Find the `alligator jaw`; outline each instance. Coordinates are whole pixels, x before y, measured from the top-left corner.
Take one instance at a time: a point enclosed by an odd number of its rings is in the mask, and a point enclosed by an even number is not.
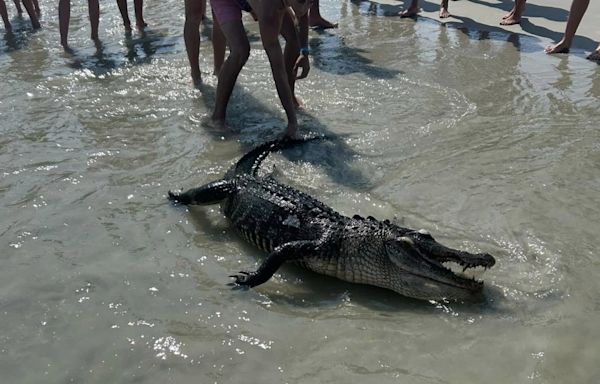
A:
[[[410,232],[395,240],[396,247],[390,247],[388,254],[398,269],[403,283],[394,289],[405,295],[419,298],[432,299],[466,299],[480,292],[483,287],[483,282],[474,278],[466,277],[460,272],[456,273],[451,269],[446,267],[443,263],[453,262],[459,265],[463,270],[479,267],[486,269],[494,265],[495,261],[493,257],[488,254],[474,254],[449,248],[437,243],[431,236],[416,232]]]

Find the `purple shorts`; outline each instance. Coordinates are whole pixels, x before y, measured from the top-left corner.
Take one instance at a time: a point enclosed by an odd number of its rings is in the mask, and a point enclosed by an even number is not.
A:
[[[251,8],[246,0],[210,0],[212,10],[219,24],[221,24],[232,21],[241,20],[242,17],[241,12],[243,10],[249,12]]]

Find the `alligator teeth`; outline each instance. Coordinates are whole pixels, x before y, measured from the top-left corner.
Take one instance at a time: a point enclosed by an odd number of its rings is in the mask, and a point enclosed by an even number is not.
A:
[[[443,263],[444,266],[456,275],[462,278],[478,281],[476,280],[488,269],[483,266],[464,265],[454,262],[450,261]]]

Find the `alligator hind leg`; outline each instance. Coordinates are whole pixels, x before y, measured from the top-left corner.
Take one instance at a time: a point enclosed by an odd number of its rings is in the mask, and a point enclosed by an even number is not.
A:
[[[314,240],[312,241],[295,241],[284,244],[275,248],[263,262],[255,272],[250,272],[242,271],[238,274],[229,276],[235,278],[235,283],[239,285],[253,287],[264,283],[269,280],[284,262],[289,261],[296,260],[314,253],[323,242]]]
[[[206,205],[218,203],[226,198],[231,194],[235,187],[233,180],[224,180],[215,181],[197,188],[191,189],[183,193],[169,191],[168,196],[169,200],[186,205],[193,204]]]

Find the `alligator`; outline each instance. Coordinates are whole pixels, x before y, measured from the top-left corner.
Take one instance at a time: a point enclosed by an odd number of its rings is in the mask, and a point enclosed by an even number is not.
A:
[[[269,153],[306,141],[306,139],[288,139],[265,143],[247,153],[227,172],[224,178],[184,192],[169,192],[168,197],[174,203],[203,205],[220,203],[225,216],[246,240],[269,254],[256,271],[243,271],[231,276],[237,286],[255,287],[268,281],[284,262],[293,261],[312,271],[350,282],[386,288],[408,297],[426,300],[465,300],[481,293],[484,282],[463,275],[460,270],[455,272],[443,264],[450,261],[459,264],[463,270],[478,267],[489,268],[495,264],[495,258],[486,253],[475,254],[447,247],[437,242],[427,231],[404,228],[390,220],[378,220],[372,217],[344,216],[311,196],[296,189],[278,182],[272,175],[258,176],[260,165]]]

